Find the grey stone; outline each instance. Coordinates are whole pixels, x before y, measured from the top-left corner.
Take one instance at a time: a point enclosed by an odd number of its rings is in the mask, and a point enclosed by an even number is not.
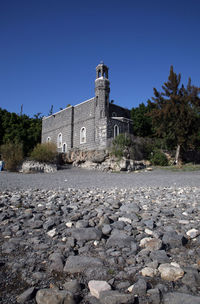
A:
[[[131,236],[129,236],[123,232],[119,230],[114,230],[108,240],[106,245],[109,247],[115,246],[120,248],[127,247],[131,247],[131,243],[134,242],[134,238]]]
[[[102,233],[99,229],[95,228],[76,228],[78,229],[73,229],[71,232],[72,237],[79,241],[85,241],[96,240],[100,240],[102,235]]]
[[[187,294],[175,292],[170,292],[172,293],[168,293],[164,294],[163,299],[163,303],[166,304],[200,304],[200,297]]]
[[[146,294],[147,288],[147,284],[145,280],[144,279],[140,279],[133,285],[133,289],[132,291],[134,295],[143,296],[147,295]]]
[[[148,294],[149,302],[149,303],[154,304],[160,304],[161,299],[160,294],[160,292],[158,288],[154,288],[156,289],[149,289],[147,293]]]
[[[88,281],[89,280],[107,280],[109,276],[108,269],[105,267],[101,266],[101,268],[97,267],[98,266],[94,266],[92,267],[88,267],[84,272],[84,274]]]
[[[76,228],[84,228],[88,227],[88,221],[86,220],[78,220],[80,221],[76,222],[76,226],[75,224]]]
[[[131,202],[132,203],[127,203],[123,204],[120,208],[120,211],[130,214],[128,213],[138,213],[140,211],[140,207],[136,204]]]
[[[102,227],[102,233],[105,235],[111,234],[110,233],[112,230],[111,226],[107,224],[104,224]]]
[[[76,304],[76,302],[75,302],[72,294],[67,291],[54,289],[42,289],[38,291],[36,295],[36,300],[37,304]]]
[[[96,267],[102,267],[102,261],[101,263],[100,259],[86,256],[70,256],[67,260],[64,268],[64,272],[73,273],[77,273],[82,272],[89,268]]]
[[[163,236],[162,241],[167,247],[172,248],[181,247],[187,243],[187,242],[186,238],[182,235],[177,233],[178,232],[172,231],[167,231],[169,232],[165,232]]]
[[[51,219],[49,219],[43,224],[43,228],[46,230],[51,230],[55,225],[55,220]]]
[[[159,263],[168,263],[170,262],[170,258],[167,255],[166,251],[162,250],[154,250],[156,251],[152,251],[150,254],[150,256],[153,261],[157,261]]]
[[[186,285],[192,288],[193,287],[199,287],[200,285],[200,275],[198,271],[197,270],[197,269],[186,267],[188,268],[184,268],[185,273],[186,272],[183,278],[182,277],[182,282]]]
[[[104,291],[100,293],[100,303],[103,304],[133,304],[135,303],[135,299],[134,295],[120,293],[117,291]]]
[[[65,282],[63,286],[65,290],[69,291],[73,294],[79,293],[81,291],[81,287],[80,283],[76,280],[70,280],[72,281]]]
[[[43,227],[43,221],[39,220],[34,220],[36,221],[33,221],[31,226],[32,226],[33,229],[39,229]]]
[[[33,299],[35,297],[36,291],[34,287],[32,287],[30,288],[25,291],[20,295],[17,298],[17,302],[20,303],[24,303],[29,300]]]

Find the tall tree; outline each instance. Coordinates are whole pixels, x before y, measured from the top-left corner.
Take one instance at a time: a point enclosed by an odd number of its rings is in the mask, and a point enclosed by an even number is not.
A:
[[[133,134],[137,136],[144,137],[151,137],[153,134],[152,122],[152,118],[151,117],[147,115],[151,110],[151,106],[149,104],[145,105],[144,103],[140,103],[138,107],[134,108],[131,109],[131,117],[133,121]]]
[[[157,91],[154,87],[154,97],[152,97],[153,102],[149,101],[149,105],[153,107],[149,115],[152,119],[153,125],[158,136],[165,139],[167,143],[176,148],[176,152],[175,163],[178,163],[181,148],[188,147],[194,147],[195,143],[198,139],[198,135],[200,128],[200,97],[199,99],[200,88],[192,85],[190,77],[186,88],[184,85],[180,85],[181,79],[181,74],[176,74],[173,69],[173,66],[171,66],[168,81],[163,84],[162,88],[162,92]]]

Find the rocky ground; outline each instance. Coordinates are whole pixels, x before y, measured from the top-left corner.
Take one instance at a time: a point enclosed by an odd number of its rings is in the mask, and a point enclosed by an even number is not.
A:
[[[7,190],[2,182],[0,196],[0,242],[1,246],[0,259],[0,301],[5,304],[20,303],[56,304],[60,303],[117,304],[125,303],[154,304],[169,304],[200,303],[200,188],[193,186],[149,186],[121,188],[93,188],[89,187],[84,189],[79,187],[60,189],[51,189],[34,188],[31,184],[28,190],[11,187]]]

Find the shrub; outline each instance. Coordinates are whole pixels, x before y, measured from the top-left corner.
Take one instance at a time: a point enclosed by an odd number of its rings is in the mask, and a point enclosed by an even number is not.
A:
[[[166,156],[162,151],[158,150],[155,150],[152,152],[152,156],[150,160],[153,165],[163,166],[167,166],[168,164],[168,160]]]
[[[36,146],[31,153],[30,158],[33,160],[41,162],[53,163],[56,161],[57,151],[56,145],[52,143],[44,143],[40,144],[37,144]]]
[[[129,136],[124,134],[118,134],[120,135],[116,136],[112,142],[112,151],[111,153],[117,157],[120,158],[124,156],[127,157],[129,154],[129,158],[131,153],[132,147],[131,148],[132,143],[131,140]]]
[[[17,171],[17,168],[23,160],[23,145],[20,143],[14,143],[8,142],[0,147],[1,152],[3,159],[5,162],[5,168],[9,171]]]

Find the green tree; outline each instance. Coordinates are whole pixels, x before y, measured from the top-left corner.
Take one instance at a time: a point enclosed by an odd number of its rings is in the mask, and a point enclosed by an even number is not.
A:
[[[32,151],[34,147],[37,143],[41,141],[41,136],[42,120],[41,113],[37,113],[33,118],[28,117],[28,116],[23,114],[18,115],[15,113],[11,113],[7,111],[0,108],[0,145],[8,143],[15,143],[13,142],[21,143],[23,147],[23,151],[25,156]]]
[[[151,137],[153,134],[152,119],[151,117],[147,115],[151,110],[151,105],[149,104],[145,105],[144,103],[140,103],[138,107],[134,108],[131,109],[131,118],[133,121],[133,133],[135,136],[146,137]]]
[[[152,107],[150,114],[157,136],[166,140],[168,146],[176,148],[176,152],[175,163],[178,163],[179,158],[182,148],[194,148],[195,143],[199,142],[200,118],[200,97],[199,99],[200,88],[191,85],[191,79],[189,78],[187,86],[180,85],[181,79],[181,74],[176,74],[171,66],[168,80],[162,87],[162,92],[157,91],[154,87],[154,97],[152,98],[153,102],[149,101],[148,104]]]

